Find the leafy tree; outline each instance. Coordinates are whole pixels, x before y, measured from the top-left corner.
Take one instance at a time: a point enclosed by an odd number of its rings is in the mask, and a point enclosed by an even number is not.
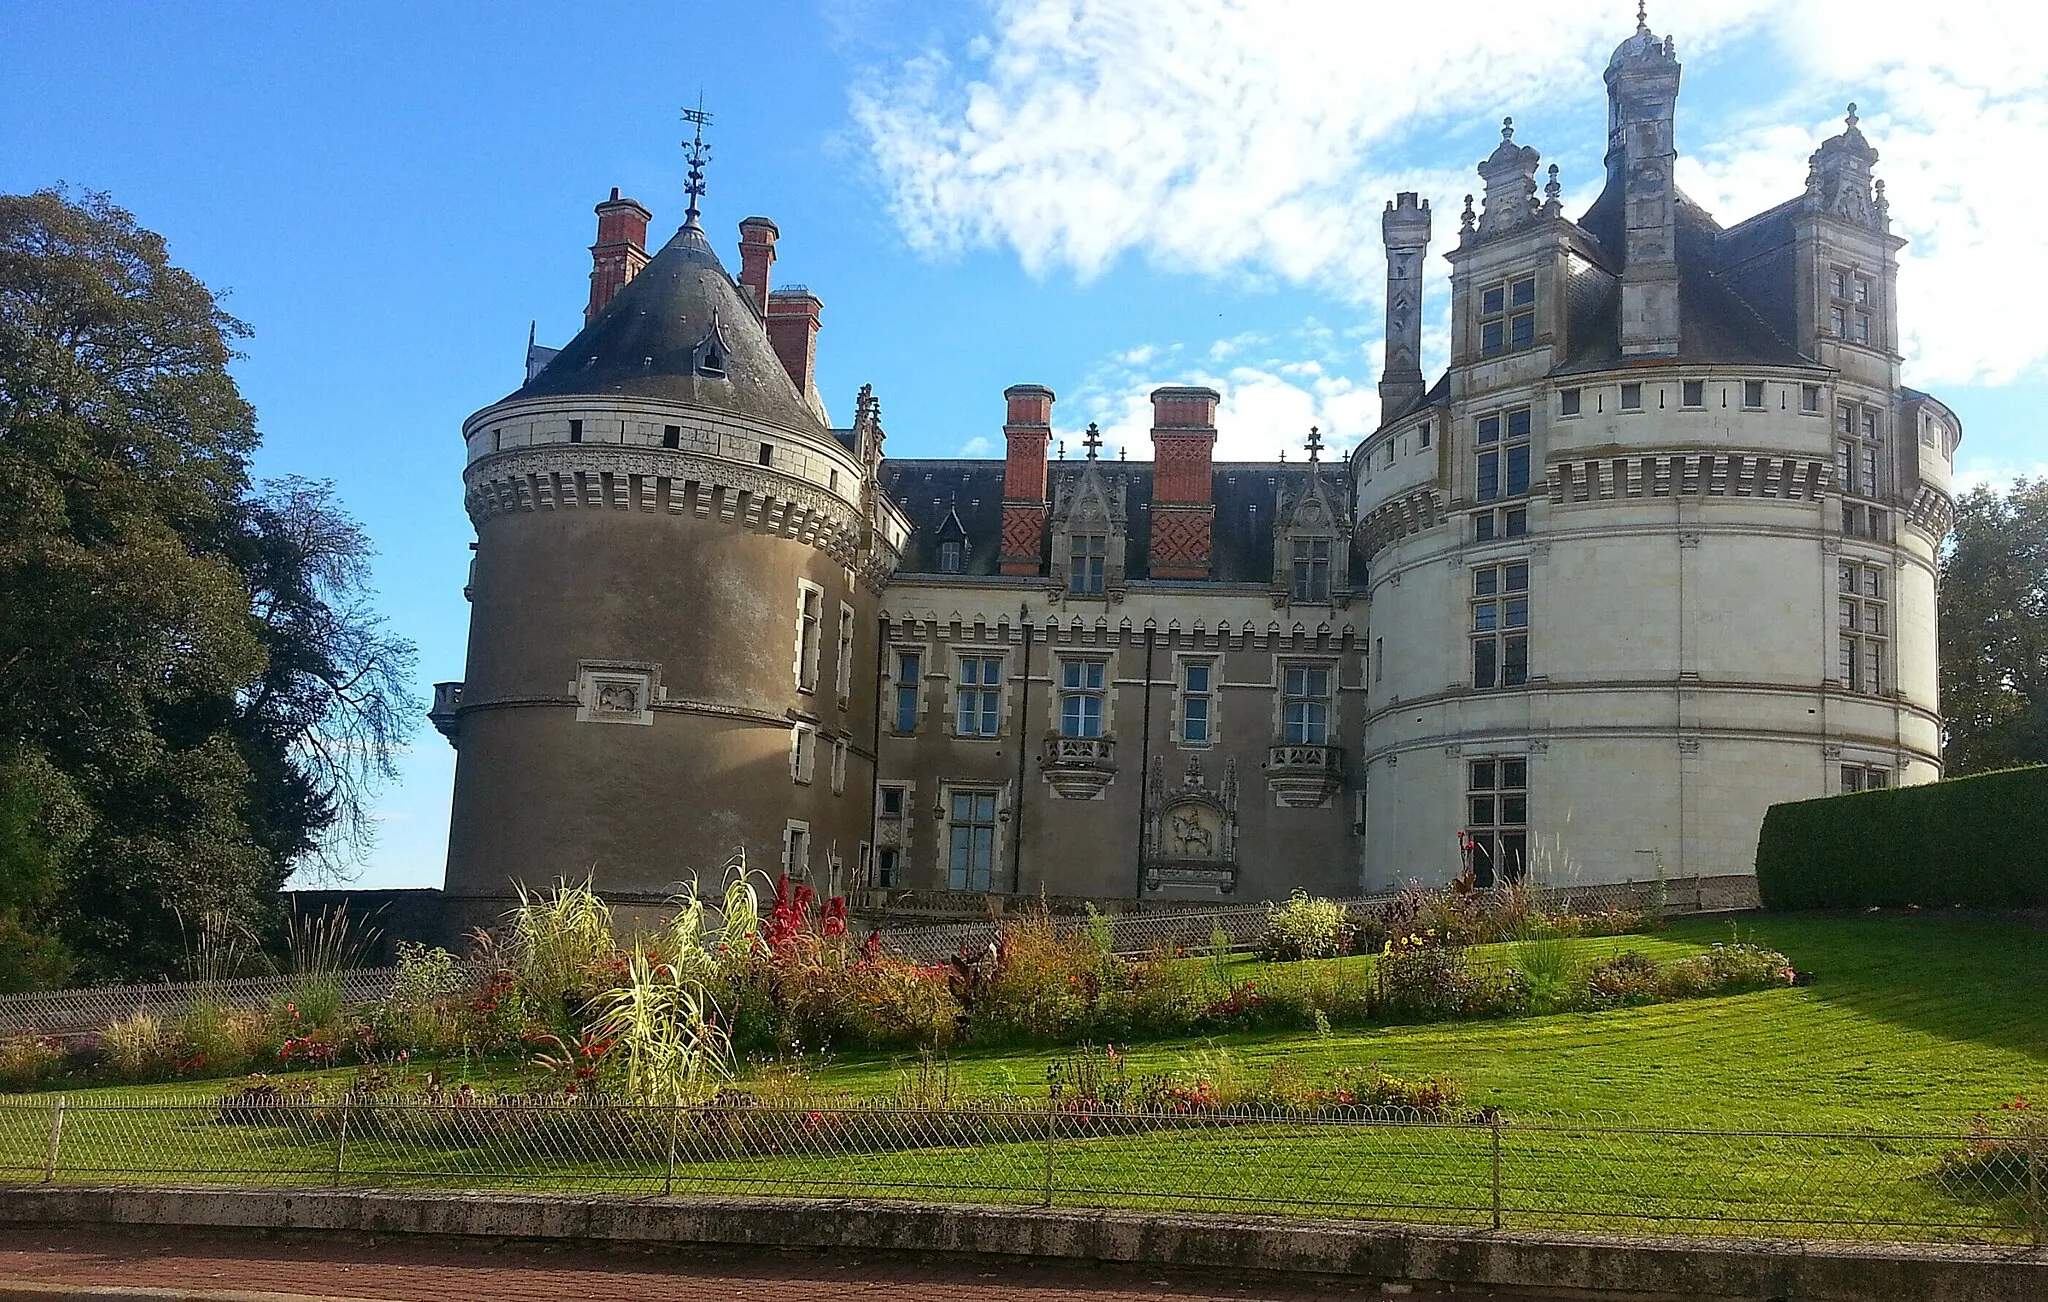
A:
[[[70,953],[84,977],[154,975],[182,967],[181,917],[228,916],[260,928],[292,866],[340,836],[346,850],[362,846],[363,799],[402,739],[411,646],[387,635],[366,604],[367,542],[322,486],[290,481],[256,492],[246,462],[258,442],[254,416],[226,369],[245,330],[194,277],[170,264],[163,241],[100,194],[0,196],[0,910],[40,954]],[[49,963],[15,982],[49,977]]]
[[[1981,486],[1958,501],[1954,534],[1941,562],[1941,703],[1948,723],[1943,756],[1948,774],[1957,776],[2026,764],[2048,763],[2048,478],[2020,478],[2003,494]]]

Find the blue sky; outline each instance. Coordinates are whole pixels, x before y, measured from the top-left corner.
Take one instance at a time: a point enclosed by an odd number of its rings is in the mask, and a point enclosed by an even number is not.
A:
[[[825,302],[819,385],[840,420],[860,383],[875,383],[894,455],[979,454],[999,443],[1003,387],[1028,380],[1055,388],[1062,432],[1099,419],[1113,443],[1146,456],[1144,394],[1157,383],[1210,382],[1225,391],[1220,456],[1272,456],[1318,423],[1342,447],[1374,424],[1380,339],[1378,211],[1395,188],[1419,188],[1434,203],[1439,251],[1504,115],[1562,171],[1571,212],[1597,189],[1606,53],[1634,27],[1629,4],[1383,6],[1347,0],[1028,0],[983,4],[864,0],[641,5],[56,5],[0,0],[0,190],[66,183],[108,190],[256,330],[235,371],[267,435],[258,473],[329,478],[378,543],[381,604],[421,651],[422,682],[461,677],[467,612],[460,594],[472,534],[461,506],[460,420],[517,385],[528,324],[559,345],[581,324],[595,203],[615,185],[650,206],[661,238],[682,218],[679,109],[703,93],[716,118],[706,222],[734,270],[737,220],[765,213],[782,228],[777,283],[807,282]],[[1904,236],[1908,382],[1940,392],[1965,419],[1964,471],[1991,480],[2042,467],[2037,414],[2048,401],[2048,333],[2011,287],[2048,283],[2043,183],[2031,161],[2048,131],[2048,32],[2032,6],[1701,0],[1653,7],[1651,26],[1675,34],[1686,77],[1680,104],[1681,185],[1727,221],[1795,194],[1810,151],[1857,99]],[[381,807],[381,840],[357,879],[367,886],[439,883],[453,753],[423,725]],[[1439,366],[1444,288],[1431,289]]]

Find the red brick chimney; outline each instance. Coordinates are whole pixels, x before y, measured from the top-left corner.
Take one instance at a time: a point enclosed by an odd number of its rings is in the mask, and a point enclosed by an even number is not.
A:
[[[809,395],[815,375],[816,338],[821,325],[822,302],[803,285],[792,285],[767,294],[766,328],[772,346],[800,394]],[[765,265],[762,281],[765,288]]]
[[[623,197],[615,186],[607,199],[594,207],[598,218],[597,242],[591,248],[593,260],[590,295],[586,311],[586,324],[592,321],[650,259],[645,247],[647,226],[653,214],[635,200]]]
[[[757,311],[766,312],[770,281],[769,271],[776,256],[775,246],[780,232],[769,218],[754,216],[744,220],[739,224],[741,268],[739,280],[751,299]]]
[[[1153,578],[1206,579],[1211,575],[1213,514],[1212,487],[1212,454],[1216,438],[1215,415],[1221,395],[1204,387],[1166,387],[1153,391],[1154,425],[1151,434],[1154,450],[1154,478],[1151,518],[1150,573]]]
[[[1048,387],[1024,383],[1006,389],[1007,419],[1004,428],[1006,455],[999,569],[1003,575],[1032,576],[1041,572],[1048,504],[1046,452],[1051,435],[1050,417],[1055,395]]]

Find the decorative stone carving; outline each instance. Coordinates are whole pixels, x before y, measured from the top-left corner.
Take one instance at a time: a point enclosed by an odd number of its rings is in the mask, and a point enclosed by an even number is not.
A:
[[[1234,761],[1227,761],[1221,786],[1213,789],[1207,785],[1199,757],[1190,757],[1181,785],[1170,791],[1166,788],[1162,761],[1154,756],[1148,779],[1144,850],[1145,888],[1150,893],[1172,888],[1213,890],[1224,895],[1233,893],[1237,885],[1238,789]]]
[[[1281,806],[1289,808],[1326,808],[1341,785],[1343,749],[1335,745],[1282,744],[1270,745],[1267,759],[1268,789]]]
[[[574,685],[578,722],[637,724],[650,727],[654,719],[653,703],[659,671],[658,665],[645,662],[586,661],[579,662],[577,679]]]
[[[1060,798],[1074,800],[1100,799],[1115,776],[1114,743],[1110,737],[1083,738],[1052,735],[1044,738],[1040,759],[1042,775]]]

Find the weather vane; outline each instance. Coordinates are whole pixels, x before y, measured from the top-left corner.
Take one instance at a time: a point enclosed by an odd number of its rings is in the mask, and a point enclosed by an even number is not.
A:
[[[1319,454],[1324,445],[1318,427],[1312,425],[1306,444],[1310,462],[1314,463],[1319,462]]]
[[[703,128],[712,122],[712,115],[704,110],[701,89],[697,109],[682,109],[682,120],[694,125],[694,137],[686,146],[689,165],[685,189],[688,200],[686,211],[686,224],[697,224],[699,216],[699,202],[706,192],[703,169],[710,156],[710,150],[703,138]]]

